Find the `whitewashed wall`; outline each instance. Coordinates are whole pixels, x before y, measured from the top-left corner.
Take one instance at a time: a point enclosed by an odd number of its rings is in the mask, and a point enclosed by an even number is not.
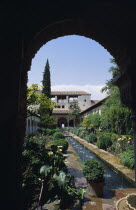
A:
[[[60,105],[60,108],[69,109],[70,103],[75,101],[79,103],[78,104],[81,110],[84,110],[90,107],[92,104],[91,105],[90,95],[86,94],[88,95],[82,95],[76,96],[72,98],[71,96],[66,96],[68,95],[64,96],[67,98],[65,99],[60,99],[58,100],[56,95],[53,99],[52,97],[52,101],[53,101],[59,105]],[[58,107],[55,108],[58,109]]]
[[[78,96],[78,103],[81,110],[84,110],[88,108],[92,105],[91,102],[90,95],[80,95],[82,96]]]
[[[97,113],[101,114],[101,112],[103,105],[100,105],[96,107],[91,109],[91,110],[88,111],[82,114],[81,113],[81,117],[85,117],[90,114],[94,114]]]

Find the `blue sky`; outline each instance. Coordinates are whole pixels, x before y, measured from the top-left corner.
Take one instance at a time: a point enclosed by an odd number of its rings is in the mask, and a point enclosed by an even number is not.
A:
[[[50,68],[51,76],[51,80],[52,90],[79,90],[86,91],[92,94],[91,99],[101,99],[106,96],[100,92],[101,89],[104,85],[107,79],[111,79],[111,75],[108,71],[111,65],[110,60],[112,57],[107,50],[103,48],[100,44],[95,41],[85,37],[81,36],[71,35],[73,36],[66,36],[55,39],[45,44],[37,53],[32,61],[31,71],[29,71],[28,78],[28,84],[36,83],[41,84],[42,78],[45,65],[48,57]]]

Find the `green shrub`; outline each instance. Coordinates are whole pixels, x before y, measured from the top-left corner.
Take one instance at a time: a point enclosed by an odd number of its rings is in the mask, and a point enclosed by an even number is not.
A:
[[[119,136],[120,135],[116,134],[113,133],[111,137],[112,142],[116,142],[119,137]]]
[[[56,128],[55,130],[54,128],[54,133],[57,132],[61,132],[60,128]]]
[[[134,145],[129,145],[125,148],[126,152],[128,150],[133,150],[134,152]]]
[[[97,141],[97,144],[98,148],[102,149],[107,150],[107,148],[111,146],[112,144],[111,138],[107,136],[103,135],[99,137]]]
[[[87,140],[89,143],[93,143],[97,141],[97,138],[95,134],[89,134]]]
[[[39,127],[38,132],[43,134],[46,135],[52,135],[56,132],[61,132],[59,128],[52,129],[46,128],[40,128]]]
[[[102,134],[108,137],[111,137],[112,135],[112,133],[104,133]]]
[[[54,133],[54,129],[51,129],[47,128],[46,130],[45,128],[45,134],[48,135],[53,135]]]
[[[53,134],[53,138],[56,139],[64,139],[64,134],[61,132],[56,132]]]
[[[81,138],[85,139],[86,137],[89,133],[87,131],[83,130],[82,130],[79,135]]]
[[[85,131],[83,132],[87,135],[89,135],[89,131]]]
[[[68,148],[69,143],[68,142],[66,139],[55,139],[54,141],[54,145],[58,146],[62,146],[62,152],[65,152]]]
[[[37,133],[38,132],[32,132],[34,133],[27,134],[26,137],[28,139],[35,136]]]
[[[120,157],[121,163],[125,166],[131,169],[134,169],[134,151],[133,150],[129,150],[124,152],[120,155]]]
[[[81,135],[80,134],[80,130],[78,128],[77,132],[77,136]]]
[[[87,181],[91,183],[92,182],[100,182],[104,181],[104,169],[100,163],[100,162],[94,159],[90,159],[86,161],[85,162],[83,169],[83,173],[87,180]]]
[[[82,138],[84,138],[84,133],[80,133],[79,137]]]
[[[73,132],[76,136],[78,132],[78,129],[74,129]]]

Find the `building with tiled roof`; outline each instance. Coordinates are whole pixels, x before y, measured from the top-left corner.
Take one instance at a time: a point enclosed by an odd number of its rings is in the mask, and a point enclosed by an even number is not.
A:
[[[62,127],[62,125],[67,126],[71,125],[72,127],[74,123],[74,122],[69,119],[69,107],[72,102],[77,102],[79,107],[80,107],[81,111],[82,111],[90,107],[92,104],[90,97],[91,97],[91,94],[84,91],[52,91],[51,93],[51,97],[52,101],[53,101],[57,104],[56,108],[53,109],[53,113],[52,113],[57,122],[59,127]]]
[[[71,127],[75,126],[79,124],[80,120],[75,121],[70,119],[69,116],[69,111],[70,113],[69,107],[72,102],[77,102],[79,106],[81,111],[80,116],[81,119],[91,113],[101,113],[102,105],[104,101],[105,101],[107,97],[101,100],[91,100],[91,94],[88,93],[84,91],[52,91],[51,94],[51,100],[56,103],[56,107],[53,109],[52,114],[52,115],[55,119],[59,127],[66,127],[71,126]],[[31,124],[29,127],[34,129],[26,129],[29,130],[33,130],[33,132],[36,127],[34,123],[33,124],[33,119],[31,120],[32,122],[30,123],[28,122],[27,124]],[[39,95],[40,93],[42,91],[39,91]],[[30,120],[29,118],[28,121]]]
[[[91,113],[93,113],[91,114],[97,113],[101,114],[101,112],[103,104],[105,101],[109,96],[106,97],[101,100],[96,100],[96,103],[95,103],[91,106],[85,110],[81,111],[80,115],[82,118],[86,116]]]
[[[57,105],[58,103],[58,107],[57,108],[63,109],[67,109],[68,111],[70,103],[76,101],[78,104],[81,110],[84,110],[90,107],[92,103],[91,102],[91,98],[90,100],[91,94],[88,93],[84,91],[52,91],[51,93],[51,97],[52,101],[54,101]]]

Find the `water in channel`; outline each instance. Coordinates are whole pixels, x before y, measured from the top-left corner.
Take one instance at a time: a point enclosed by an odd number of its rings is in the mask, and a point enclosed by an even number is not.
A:
[[[105,170],[105,175],[104,173],[105,180],[104,193],[104,197],[108,197],[109,193],[107,192],[110,191],[112,189],[132,188],[134,188],[134,186],[127,180],[117,172],[110,168],[96,156],[92,153],[86,148],[78,142],[71,137],[66,137],[66,138],[72,146],[79,156],[80,158],[83,162],[89,159],[93,158],[98,160],[103,166]]]

